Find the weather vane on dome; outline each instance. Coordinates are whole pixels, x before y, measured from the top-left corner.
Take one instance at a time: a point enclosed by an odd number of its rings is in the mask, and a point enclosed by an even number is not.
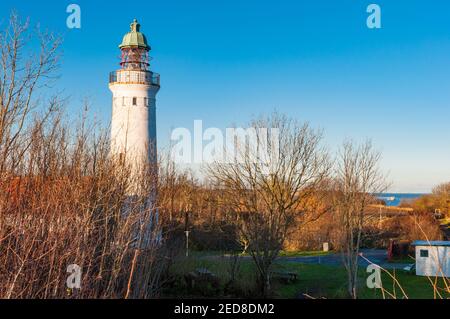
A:
[[[131,25],[130,25],[132,33],[133,32],[140,32],[140,25],[137,20],[138,19],[134,19]]]

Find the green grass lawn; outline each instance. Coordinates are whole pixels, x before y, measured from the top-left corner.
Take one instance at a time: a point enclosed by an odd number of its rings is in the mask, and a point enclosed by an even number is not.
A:
[[[274,267],[274,271],[286,271],[298,273],[299,278],[296,283],[284,284],[274,280],[273,282],[274,298],[298,298],[306,293],[316,298],[347,298],[346,285],[346,273],[344,267],[322,265],[302,264],[283,260],[276,263]],[[181,278],[185,274],[200,268],[207,268],[220,278],[221,290],[202,290],[200,297],[254,297],[256,277],[256,272],[252,260],[247,258],[241,260],[240,274],[238,279],[239,291],[237,296],[224,295],[223,288],[228,281],[230,264],[229,258],[219,256],[212,258],[200,258],[194,254],[189,258],[181,258],[172,268],[172,273]],[[428,278],[420,277],[399,270],[391,273],[398,281],[408,297],[412,299],[428,299],[439,298],[433,291],[432,285]],[[366,285],[367,273],[361,268],[359,275],[360,280],[359,297],[365,299],[378,299],[383,297],[380,289],[369,289]],[[405,298],[400,288],[389,275],[383,273],[382,278],[383,287],[390,293],[400,299]],[[194,293],[186,290],[182,287],[176,287],[171,291],[166,292],[168,296],[185,297],[199,297]],[[450,294],[441,290],[442,298],[450,298]],[[438,287],[445,287],[441,278],[438,282]],[[393,298],[386,293],[385,298]]]
[[[393,258],[393,259],[389,261],[389,263],[402,264],[413,264],[415,263],[415,259],[411,256],[405,256],[407,257],[397,258]]]
[[[314,251],[281,251],[279,254],[280,257],[306,257],[321,256],[325,256],[330,254],[334,252]],[[234,253],[232,252],[228,252],[208,251],[202,251],[198,252],[192,252],[191,255],[196,256],[217,256],[230,255]],[[249,252],[244,254],[239,254],[242,256],[250,256]]]
[[[333,252],[315,251],[281,251],[279,255],[281,256],[279,257],[304,257],[321,256],[325,256],[330,254]]]
[[[346,273],[344,267],[339,267],[319,265],[310,265],[294,263],[282,263],[277,266],[289,271],[296,271],[299,275],[299,280],[296,284],[278,286],[277,292],[280,298],[296,298],[299,294],[306,293],[315,297],[334,298],[346,298]],[[405,297],[400,288],[400,285],[405,292],[406,296],[411,299],[431,299],[440,297],[434,295],[433,287],[428,278],[419,277],[401,270],[394,271],[390,271],[391,275],[395,277],[399,284],[395,283],[394,279],[386,273],[382,273],[382,282],[384,289],[396,298],[401,299]],[[384,298],[380,289],[369,289],[366,284],[367,274],[362,268],[359,274],[360,287],[359,292],[359,297],[363,299],[375,299]],[[446,286],[441,278],[437,284],[442,288]],[[450,298],[450,294],[442,292],[442,298]],[[386,292],[385,298],[392,299]]]

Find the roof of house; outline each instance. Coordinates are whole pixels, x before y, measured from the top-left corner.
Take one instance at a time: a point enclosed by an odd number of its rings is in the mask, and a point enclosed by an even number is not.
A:
[[[450,241],[416,241],[411,244],[414,246],[439,246],[450,247]]]

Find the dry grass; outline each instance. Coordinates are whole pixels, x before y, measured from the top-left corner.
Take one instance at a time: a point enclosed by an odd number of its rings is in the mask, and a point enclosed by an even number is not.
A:
[[[162,245],[159,240],[161,226],[156,214],[156,206],[149,200],[153,190],[151,186],[156,177],[144,173],[141,181],[132,180],[126,166],[119,166],[108,156],[106,135],[94,139],[90,134],[78,131],[72,136],[69,129],[58,122],[49,122],[50,134],[41,129],[34,127],[30,146],[24,153],[15,171],[4,170],[1,178],[0,213],[0,298],[124,298],[151,297],[157,294],[163,263],[158,262]],[[67,267],[73,263],[82,267],[82,290],[68,291],[66,287]],[[130,197],[129,188],[139,183],[139,192]]]

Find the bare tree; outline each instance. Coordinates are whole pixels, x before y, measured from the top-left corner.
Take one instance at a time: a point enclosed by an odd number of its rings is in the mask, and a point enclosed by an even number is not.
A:
[[[339,153],[336,174],[336,189],[334,193],[335,201],[335,210],[339,218],[340,238],[340,242],[344,266],[347,271],[348,279],[348,292],[352,298],[357,298],[358,274],[358,262],[363,228],[367,218],[367,209],[370,204],[374,203],[374,194],[383,192],[387,187],[385,178],[380,170],[379,165],[381,154],[374,150],[371,142],[368,141],[361,145],[356,145],[352,142],[345,142],[342,147]]]
[[[30,123],[30,117],[33,111],[39,106],[35,97],[38,88],[48,84],[51,79],[55,77],[55,72],[58,68],[59,56],[58,49],[62,40],[49,32],[42,32],[38,29],[34,32],[30,31],[29,22],[22,22],[17,14],[13,12],[10,17],[9,24],[0,35],[0,171],[3,175],[7,170],[14,169],[19,162],[18,157],[22,156],[30,144],[29,139],[22,133]],[[41,108],[40,112],[45,115],[40,118],[43,123],[54,110],[59,101],[55,98],[48,103],[48,108]],[[38,39],[39,52],[35,53],[30,50],[31,39]]]
[[[237,162],[227,163],[217,162],[210,166],[208,170],[209,176],[216,181],[223,192],[227,194],[230,201],[230,206],[238,215],[237,223],[241,239],[248,243],[248,250],[254,260],[258,273],[259,283],[263,295],[267,296],[271,290],[270,280],[272,264],[277,257],[296,216],[303,213],[304,200],[316,191],[317,186],[327,177],[330,170],[330,164],[327,152],[321,145],[322,135],[320,131],[313,130],[308,124],[301,125],[294,121],[278,114],[274,114],[270,117],[252,121],[250,127],[254,128],[253,134],[249,139],[236,137],[234,145],[237,151]],[[276,141],[273,135],[267,134],[272,128],[277,130]],[[261,152],[261,145],[267,146],[267,152]]]

